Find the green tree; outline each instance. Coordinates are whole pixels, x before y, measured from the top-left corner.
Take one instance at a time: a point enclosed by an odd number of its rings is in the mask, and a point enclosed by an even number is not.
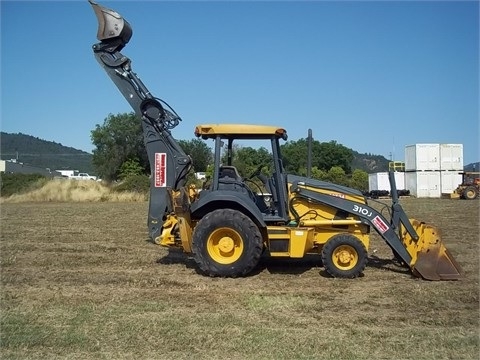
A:
[[[270,168],[273,166],[272,161],[272,157],[269,151],[265,147],[261,147],[257,149],[250,147],[236,147],[235,150],[233,163],[237,168],[240,174],[241,174],[245,177],[247,177],[254,173],[257,168],[261,165],[265,165],[262,170],[264,173],[268,173],[272,170]]]
[[[354,157],[352,150],[340,144],[335,141],[326,142],[320,143],[315,148],[315,158],[312,153],[312,158],[316,160],[311,162],[320,169],[326,170],[335,167],[339,167],[343,169],[347,175],[352,173],[351,165]]]
[[[307,165],[307,142],[305,139],[301,139],[297,141],[289,141],[282,145],[281,146],[281,150],[283,159],[283,163],[286,170],[289,173],[300,175],[302,173],[301,168],[306,169]]]
[[[120,168],[119,174],[119,178],[124,179],[129,176],[133,176],[140,175],[144,174],[144,169],[140,164],[137,158],[133,159],[129,159],[122,164]]]
[[[348,179],[345,172],[342,167],[338,166],[333,166],[328,172],[326,181],[330,182],[335,184],[348,186]]]
[[[114,115],[110,114],[104,121],[103,125],[96,125],[96,127],[91,133],[92,144],[97,147],[93,152],[93,163],[100,177],[107,180],[115,180],[119,178],[122,172],[122,166],[126,163],[130,167],[134,158],[138,166],[136,172],[142,169],[140,173],[145,174],[150,172],[147,152],[145,147],[141,123],[133,112]],[[213,158],[212,151],[205,142],[200,139],[193,139],[189,141],[181,140],[178,141],[184,152],[192,158],[194,168],[196,172],[205,171]]]
[[[315,166],[316,167],[312,167],[311,172],[311,177],[318,180],[326,180],[327,178],[327,172],[319,169]]]
[[[359,169],[355,169],[352,174],[350,181],[350,187],[354,188],[363,192],[368,191],[368,173],[364,171]]]
[[[114,115],[110,113],[101,126],[97,124],[95,129],[91,133],[92,144],[96,147],[93,151],[93,163],[99,176],[106,180],[115,180],[119,177],[121,167],[128,159],[137,159],[144,172],[149,171],[149,166],[144,144],[141,123],[137,118],[133,112]]]
[[[341,167],[347,174],[351,174],[351,166],[354,156],[352,150],[334,141],[326,142],[322,143],[313,139],[312,144],[312,168],[316,166],[319,170],[328,171],[335,166]],[[284,160],[284,165],[288,173],[298,174],[306,173],[307,164],[308,144],[306,139],[301,139],[297,141],[290,141],[281,146],[282,153]]]
[[[188,141],[184,140],[178,140],[179,144],[187,155],[189,155],[192,159],[195,172],[206,172],[208,165],[212,163],[213,159],[213,155],[212,151],[205,142],[200,139],[193,139]]]

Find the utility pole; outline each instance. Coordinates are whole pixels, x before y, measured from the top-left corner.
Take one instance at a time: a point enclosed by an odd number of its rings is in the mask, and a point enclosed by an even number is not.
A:
[[[312,130],[308,128],[307,147],[308,147],[307,152],[307,177],[309,178],[311,177],[312,157]]]

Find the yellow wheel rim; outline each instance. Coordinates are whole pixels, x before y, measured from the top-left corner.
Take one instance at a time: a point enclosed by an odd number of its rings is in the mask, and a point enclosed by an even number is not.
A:
[[[356,250],[352,246],[346,245],[341,245],[335,249],[332,255],[332,259],[333,263],[338,269],[345,270],[349,270],[355,267],[358,262],[358,254]]]
[[[239,233],[230,228],[219,228],[212,232],[207,241],[207,250],[210,257],[215,261],[221,264],[232,264],[238,260],[243,252],[244,246],[243,240]]]
[[[469,190],[468,192],[467,190],[467,196],[465,196],[469,199],[475,197],[475,191],[473,190]]]

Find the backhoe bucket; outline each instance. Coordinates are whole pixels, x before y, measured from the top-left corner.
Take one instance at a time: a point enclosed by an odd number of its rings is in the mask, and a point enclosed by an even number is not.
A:
[[[430,225],[411,219],[410,222],[418,235],[419,239],[415,241],[402,226],[401,232],[402,240],[412,259],[410,266],[414,275],[421,277],[427,280],[458,280],[464,277],[464,272],[452,255],[444,245],[436,228]]]
[[[123,47],[127,44],[131,38],[132,34],[132,30],[130,24],[119,14],[115,11],[104,7],[98,4],[94,0],[89,0],[97,18],[98,22],[97,39],[102,42],[117,39],[115,40],[121,41]]]

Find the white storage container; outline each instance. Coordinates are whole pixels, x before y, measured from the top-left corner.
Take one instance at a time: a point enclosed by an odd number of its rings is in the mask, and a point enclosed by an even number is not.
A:
[[[391,189],[389,179],[388,172],[381,172],[377,173],[369,174],[369,191],[385,190],[390,192]],[[405,190],[405,177],[403,172],[394,172],[394,176],[397,190]]]
[[[436,171],[440,170],[440,144],[415,144],[405,146],[405,171]]]
[[[405,183],[406,189],[410,191],[410,194],[418,198],[441,198],[441,192],[440,171],[421,171],[419,172],[405,172]]]
[[[464,166],[463,163],[463,144],[440,144],[440,170],[455,171],[463,171]]]
[[[458,185],[462,183],[462,175],[457,172],[453,171],[441,171],[440,173],[441,189],[441,193],[444,194],[451,194],[458,186]]]

